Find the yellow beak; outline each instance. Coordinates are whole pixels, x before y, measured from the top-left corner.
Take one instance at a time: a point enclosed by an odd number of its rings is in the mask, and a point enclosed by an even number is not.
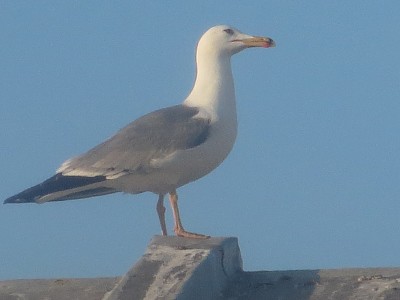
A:
[[[265,47],[263,48],[275,47],[275,42],[270,38],[266,37],[262,37],[254,36],[254,37],[242,39],[236,41],[240,41],[248,47]]]

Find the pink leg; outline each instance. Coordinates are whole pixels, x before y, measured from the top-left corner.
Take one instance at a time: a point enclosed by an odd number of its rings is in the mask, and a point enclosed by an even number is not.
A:
[[[178,197],[175,189],[173,191],[169,193],[170,197],[169,198],[173,213],[174,221],[175,225],[174,227],[174,231],[177,236],[191,238],[198,238],[202,239],[209,238],[209,236],[204,235],[185,231],[182,225],[180,218],[178,206]]]

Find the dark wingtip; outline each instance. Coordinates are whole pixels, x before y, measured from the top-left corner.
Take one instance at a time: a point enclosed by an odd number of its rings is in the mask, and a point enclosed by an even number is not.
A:
[[[77,187],[80,187],[102,181],[106,179],[104,176],[87,177],[83,176],[64,176],[60,173],[59,173],[39,184],[29,188],[21,192],[6,199],[3,203],[6,204],[10,203],[14,204],[25,203],[38,203],[35,201],[46,195],[60,191],[72,190]],[[61,200],[65,200],[81,198],[84,196],[87,197],[95,196],[94,195],[82,193],[73,193],[72,195],[68,195],[64,197],[57,199],[53,199],[52,201]],[[97,195],[101,195],[109,193],[115,192],[115,189],[105,188],[96,188]]]
[[[21,198],[16,195],[11,197],[10,197],[5,200],[4,200],[3,204],[12,204],[25,203],[34,202],[34,200]]]

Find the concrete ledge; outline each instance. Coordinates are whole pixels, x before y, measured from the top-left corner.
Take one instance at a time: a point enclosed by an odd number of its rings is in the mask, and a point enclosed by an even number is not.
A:
[[[0,281],[0,300],[69,300],[74,299],[97,300],[102,298],[104,294],[112,290],[118,282],[120,278],[96,278],[94,279],[53,279],[47,280],[43,279],[25,280],[18,280]]]
[[[400,268],[341,269],[333,270],[264,271],[252,272],[243,272],[239,247],[236,238],[213,238],[205,240],[197,240],[174,237],[155,236],[149,245],[145,254],[124,276],[118,278],[31,280],[18,280],[0,281],[0,300],[66,300],[74,299],[78,300],[175,299],[183,300],[188,299],[229,299],[240,300],[244,299],[317,300],[341,300],[352,299],[373,300],[377,299],[400,300]]]
[[[310,300],[345,300],[349,299],[356,300],[400,300],[400,268],[367,268],[365,269],[308,270],[288,271],[276,271],[244,272],[237,277],[228,287],[225,291],[224,295],[225,299],[233,299],[237,300],[254,299]]]

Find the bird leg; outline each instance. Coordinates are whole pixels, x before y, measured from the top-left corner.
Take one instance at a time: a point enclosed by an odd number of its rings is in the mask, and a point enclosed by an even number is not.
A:
[[[178,197],[175,189],[173,191],[169,193],[169,198],[173,213],[174,221],[175,225],[174,227],[174,231],[177,236],[191,238],[197,238],[202,239],[209,238],[209,236],[204,235],[185,231],[182,225],[180,218],[178,206]]]
[[[165,210],[166,210],[164,206],[164,194],[159,194],[159,198],[158,199],[156,208],[158,215],[161,227],[162,233],[163,236],[167,236],[167,232],[165,218]]]

